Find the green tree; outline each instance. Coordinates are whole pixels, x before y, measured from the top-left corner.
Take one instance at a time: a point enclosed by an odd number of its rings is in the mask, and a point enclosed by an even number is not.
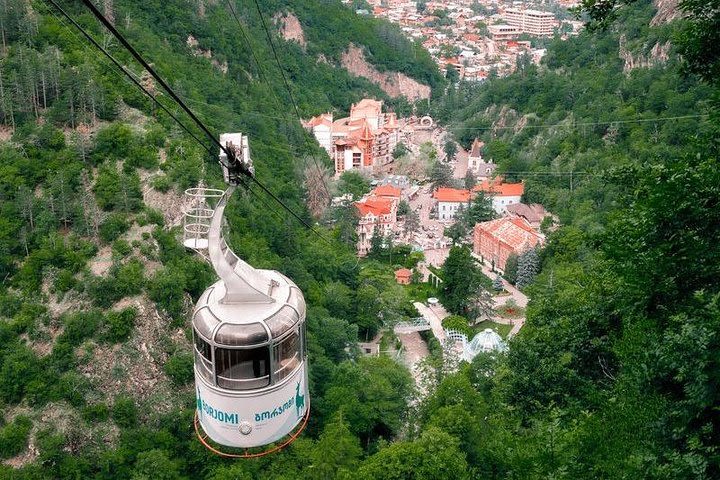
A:
[[[359,199],[370,190],[370,182],[365,176],[356,170],[345,170],[340,176],[337,185],[339,195],[349,194],[353,195],[353,199]]]
[[[476,224],[494,219],[496,215],[492,205],[492,198],[481,192],[476,192],[468,208],[463,210],[459,217],[459,221],[463,222],[463,223],[468,230],[472,230]]]
[[[514,285],[516,284],[518,272],[518,266],[519,260],[517,254],[510,254],[506,261],[504,272],[504,278],[510,283]]]
[[[517,277],[516,284],[518,288],[524,288],[532,283],[540,270],[540,259],[536,249],[529,249],[518,257]]]
[[[405,200],[401,200],[398,205],[397,211],[397,215],[400,216],[406,216],[411,210],[410,204]]]
[[[444,153],[445,151],[447,161],[449,161],[453,160],[457,152],[457,146],[455,142],[451,140],[447,140],[445,143],[444,148]]]
[[[502,281],[502,277],[498,274],[497,273],[493,280],[493,288],[497,291],[501,291],[505,288]]]
[[[334,478],[349,475],[355,470],[363,453],[359,440],[351,431],[347,422],[344,418],[341,411],[338,411],[327,424],[319,438],[315,444],[311,454],[312,468],[313,474],[321,478]]]
[[[463,180],[465,189],[470,190],[476,185],[477,181],[477,180],[472,170],[468,169],[465,176]]]
[[[469,478],[467,461],[465,455],[459,448],[459,441],[447,433],[436,428],[429,428],[423,432],[418,440],[394,443],[365,460],[358,471],[358,479],[371,479],[382,478],[390,480],[426,480],[442,478],[454,478],[460,480]]]
[[[448,227],[444,229],[443,235],[451,239],[453,245],[457,245],[461,244],[467,235],[468,231],[466,227],[464,222],[460,221],[456,221],[455,223]]]
[[[341,413],[352,432],[360,437],[364,444],[375,440],[379,437],[390,438],[398,433],[403,424],[407,405],[412,389],[412,380],[407,370],[388,357],[362,357],[356,363],[346,362],[341,363],[335,372],[324,397],[323,407],[326,415]]]
[[[432,184],[432,188],[435,189],[442,187],[450,187],[454,186],[453,172],[450,166],[446,163],[438,161],[435,161],[432,166],[429,175]]]
[[[409,151],[406,146],[403,142],[398,142],[395,147],[392,153],[393,158],[397,160],[399,158],[407,154]]]
[[[465,315],[470,311],[471,305],[471,298],[477,291],[480,285],[480,272],[473,257],[468,247],[464,246],[452,246],[443,268],[443,281],[441,293],[441,299],[443,304],[449,311],[459,315]]]
[[[472,330],[469,326],[468,320],[464,317],[457,315],[451,315],[442,320],[442,324],[443,328],[458,331],[468,336],[472,336]]]

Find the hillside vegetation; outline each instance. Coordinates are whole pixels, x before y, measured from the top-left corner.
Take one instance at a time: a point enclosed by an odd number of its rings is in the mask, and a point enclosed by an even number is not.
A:
[[[528,201],[542,201],[563,222],[542,253],[543,270],[531,287],[526,323],[506,355],[481,355],[455,373],[436,371],[437,387],[419,403],[408,370],[389,357],[360,358],[354,342],[375,335],[383,324],[411,317],[408,292],[393,282],[392,254],[357,262],[346,222],[321,228],[329,246],[281,211],[273,212],[260,192],[237,193],[227,212],[232,248],[256,267],[280,269],[301,287],[307,300],[312,413],[307,432],[281,453],[251,461],[228,461],[211,454],[195,439],[189,308],[215,276],[210,267],[179,245],[181,191],[200,182],[222,186],[216,161],[129,84],[43,2],[0,1],[0,279],[0,478],[269,479],[670,478],[717,478],[718,392],[720,191],[717,120],[710,99],[716,87],[683,73],[673,53],[667,63],[626,72],[619,56],[620,34],[629,50],[645,55],[656,42],[675,41],[676,24],[648,27],[654,8],[642,1],[618,12],[622,21],[606,32],[588,32],[566,42],[553,41],[541,66],[522,64],[517,74],[476,87],[447,88],[427,56],[386,23],[357,16],[334,1],[259,2],[269,26],[277,13],[292,12],[303,26],[306,46],[273,37],[302,116],[347,107],[365,95],[385,98],[377,86],[333,66],[349,43],[365,46],[367,59],[380,70],[399,70],[435,88],[435,113],[466,144],[478,133],[507,176],[526,179]],[[248,132],[259,178],[308,221],[302,175],[310,154],[330,163],[296,119],[252,0],[235,3],[252,51],[223,1],[105,1],[118,27],[213,130]],[[155,91],[159,90],[76,1],[67,9]],[[399,248],[394,263],[410,262],[413,256]],[[401,112],[410,105],[385,99]],[[650,119],[692,115],[672,121]]]

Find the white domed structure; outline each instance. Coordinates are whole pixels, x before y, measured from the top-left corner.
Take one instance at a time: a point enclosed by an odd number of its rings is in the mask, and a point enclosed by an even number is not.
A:
[[[498,333],[488,327],[487,329],[475,335],[475,337],[467,344],[465,346],[463,353],[463,359],[468,362],[471,362],[476,355],[482,352],[503,351],[507,350],[507,345]]]

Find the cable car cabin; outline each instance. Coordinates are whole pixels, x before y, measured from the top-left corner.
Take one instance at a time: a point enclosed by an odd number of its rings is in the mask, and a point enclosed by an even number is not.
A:
[[[194,346],[194,364],[197,401],[197,421],[209,438],[220,445],[243,448],[263,446],[277,441],[290,434],[306,416],[309,405],[305,337],[305,303],[302,293],[292,281],[278,272],[254,269],[234,254],[222,237],[222,216],[227,200],[235,187],[230,187],[219,201],[213,213],[208,235],[208,256],[220,279],[206,290],[197,302],[192,319]]]
[[[264,272],[277,278],[277,285],[273,288],[285,299],[277,304],[223,304],[222,300],[226,293],[222,279],[209,288],[199,300],[192,320],[193,328],[198,417],[203,430],[218,444],[235,447],[253,447],[268,444],[280,439],[291,432],[303,418],[307,404],[307,371],[305,367],[305,302],[299,289],[289,280],[276,272]]]

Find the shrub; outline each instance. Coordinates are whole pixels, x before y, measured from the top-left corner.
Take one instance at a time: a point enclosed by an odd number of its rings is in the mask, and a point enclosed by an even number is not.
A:
[[[125,396],[118,396],[115,401],[112,408],[112,417],[114,421],[119,427],[126,428],[134,427],[137,423],[137,408],[132,398]]]
[[[84,407],[81,411],[81,415],[86,421],[90,423],[94,423],[106,421],[109,417],[110,413],[109,409],[105,403],[98,403],[96,404],[88,405]]]
[[[166,361],[164,368],[165,372],[169,377],[173,384],[180,386],[188,384],[192,381],[194,376],[193,367],[193,357],[191,353],[179,351],[181,352],[176,352]]]
[[[156,190],[163,193],[167,192],[171,187],[171,182],[167,175],[160,175],[152,179],[152,187]]]
[[[92,153],[92,159],[97,164],[103,162],[107,159],[116,159],[132,145],[134,140],[132,131],[129,126],[119,123],[113,123],[99,130],[95,138],[95,147]]]
[[[88,284],[88,291],[95,304],[100,307],[107,308],[119,300],[125,297],[135,295],[140,293],[145,284],[144,271],[144,267],[142,263],[136,259],[133,259],[124,265],[114,264],[111,268],[106,278],[98,277],[94,277]]]
[[[28,417],[20,415],[15,418],[13,422],[0,429],[0,459],[10,458],[22,452],[26,447],[30,431],[32,427],[32,422]]]
[[[106,331],[104,337],[105,340],[112,343],[122,342],[128,338],[134,327],[134,321],[137,315],[137,310],[131,307],[118,312],[119,311],[108,311],[106,317]]]
[[[118,239],[113,242],[112,246],[112,250],[114,255],[120,258],[124,257],[128,255],[132,252],[132,248],[129,242],[123,239]]]
[[[461,316],[456,315],[452,315],[445,318],[442,322],[442,326],[446,329],[455,330],[468,336],[469,338],[472,334],[472,330],[469,326],[467,319]]]
[[[71,271],[64,269],[58,271],[54,281],[53,286],[55,292],[61,295],[67,292],[72,289],[77,285],[77,281]]]
[[[184,290],[186,286],[186,278],[181,270],[169,268],[164,268],[156,273],[149,283],[148,290],[149,297],[164,311],[173,318],[180,318],[183,312],[184,302]]]
[[[127,215],[119,212],[115,212],[110,214],[100,226],[99,231],[100,238],[104,241],[108,243],[112,242],[129,229],[130,225],[127,218]]]
[[[58,343],[67,343],[73,346],[76,346],[86,339],[92,336],[103,322],[104,318],[102,312],[96,309],[88,311],[66,314],[63,318],[63,322],[65,326],[64,331],[58,340]]]

